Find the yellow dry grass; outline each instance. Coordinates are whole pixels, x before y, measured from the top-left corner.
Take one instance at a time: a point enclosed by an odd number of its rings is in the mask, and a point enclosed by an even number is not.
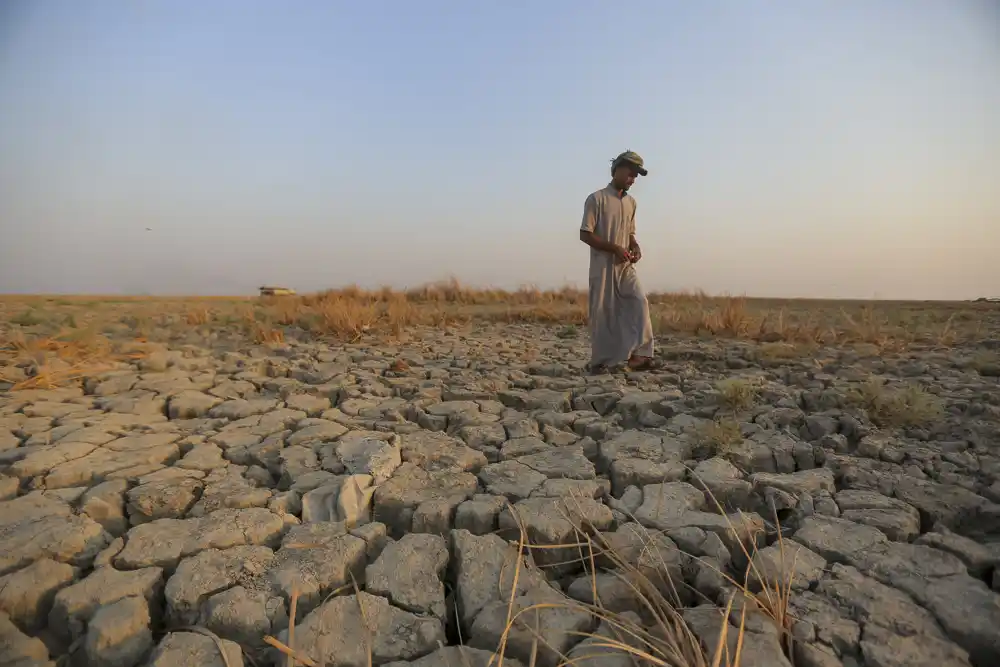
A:
[[[405,338],[425,331],[485,322],[504,324],[532,323],[559,327],[556,336],[570,339],[587,332],[587,293],[574,287],[544,290],[529,286],[514,290],[471,288],[454,279],[404,290],[385,288],[368,290],[353,286],[298,296],[268,297],[178,297],[0,296],[0,347],[7,367],[2,369],[4,381],[23,386],[47,386],[81,377],[97,367],[113,366],[118,359],[91,346],[86,351],[67,345],[73,337],[118,341],[139,339],[166,342],[194,334],[275,346],[291,339],[315,339],[332,343]],[[947,350],[956,345],[983,340],[1000,331],[1000,304],[968,302],[874,302],[762,299],[683,292],[649,294],[653,325],[659,337],[724,337],[757,343],[761,361],[774,363],[806,355],[822,346],[865,346],[871,354],[898,352],[911,348]],[[45,358],[26,376],[10,367],[43,349]],[[995,360],[981,355],[969,364],[989,374],[998,373]]]
[[[780,522],[774,517],[778,537],[780,578],[775,578],[757,568],[755,558],[760,540],[757,529],[741,515],[739,526],[733,522],[715,497],[706,491],[717,512],[726,518],[728,528],[748,565],[745,577],[736,578],[697,558],[720,574],[734,589],[721,612],[716,642],[708,644],[698,636],[683,615],[677,591],[687,584],[671,580],[671,572],[653,535],[637,521],[643,541],[642,553],[647,562],[640,567],[635,559],[613,548],[597,530],[585,523],[577,532],[577,542],[550,546],[531,544],[526,527],[518,518],[515,507],[507,505],[519,529],[514,575],[509,594],[507,624],[494,658],[498,666],[503,664],[508,637],[516,628],[533,634],[532,665],[540,644],[559,654],[560,665],[570,665],[585,658],[571,659],[548,644],[538,630],[538,612],[548,608],[570,608],[589,612],[598,624],[605,623],[612,637],[588,632],[576,633],[584,640],[592,640],[589,648],[629,655],[636,663],[665,667],[740,667],[748,610],[760,612],[774,624],[782,650],[787,657],[792,655],[792,618],[789,612],[794,561],[787,560]],[[577,548],[582,563],[591,577],[592,604],[578,601],[537,603],[515,611],[515,594],[523,567],[537,567],[524,557],[528,550],[567,548]],[[630,588],[648,620],[640,623],[604,607],[597,592],[598,556],[614,564],[611,573]],[[729,623],[735,606],[740,610],[740,624],[734,627]],[[753,593],[751,581],[757,581],[761,592]]]
[[[742,444],[744,440],[739,423],[733,418],[729,416],[723,416],[707,422],[698,428],[694,434],[696,443],[703,447],[709,456],[725,456],[733,452],[735,448]]]
[[[737,378],[730,378],[716,382],[716,389],[719,393],[719,399],[723,407],[734,413],[739,413],[752,407],[758,397],[758,387],[748,380]]]
[[[922,426],[944,417],[944,404],[942,399],[916,384],[909,384],[897,387],[889,387],[880,378],[872,378],[865,382],[849,396],[851,402],[865,410],[870,418],[877,426],[902,428]]]
[[[11,390],[26,389],[48,389],[57,387],[71,381],[114,368],[116,364],[142,358],[143,353],[135,350],[124,351],[106,337],[87,330],[62,330],[51,336],[29,336],[15,329],[0,340],[0,380],[12,383]]]

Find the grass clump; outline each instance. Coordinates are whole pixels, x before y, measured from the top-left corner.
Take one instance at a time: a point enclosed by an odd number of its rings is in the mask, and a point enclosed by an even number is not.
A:
[[[815,353],[817,349],[815,345],[807,343],[792,343],[779,341],[777,342],[767,342],[760,344],[756,351],[757,360],[776,362],[793,360],[806,358]]]
[[[189,309],[185,315],[185,320],[188,325],[195,326],[203,326],[209,324],[214,318],[214,314],[210,309],[203,307],[194,307]]]
[[[565,339],[575,338],[580,335],[579,328],[575,325],[569,325],[560,329],[556,334],[558,338]]]
[[[52,389],[97,373],[113,369],[119,364],[142,358],[146,354],[136,350],[123,351],[125,345],[114,343],[106,337],[86,329],[62,330],[54,336],[26,335],[18,329],[0,337],[0,380],[11,384],[10,390],[29,389]]]
[[[944,405],[942,400],[919,385],[911,384],[896,388],[888,387],[882,379],[872,378],[865,382],[849,396],[849,402],[865,411],[874,424],[880,427],[900,428],[924,426],[944,416]]]
[[[973,369],[982,376],[987,377],[1000,377],[1000,354],[993,352],[984,352],[976,353],[969,362],[969,367]]]
[[[759,392],[759,387],[747,380],[738,378],[731,378],[717,382],[718,400],[724,408],[734,413],[742,412],[752,407],[756,402]]]
[[[46,319],[38,314],[34,308],[30,308],[10,318],[10,323],[21,327],[33,327],[45,323]]]
[[[548,663],[556,653],[560,666],[601,658],[628,657],[633,663],[660,667],[739,667],[746,642],[774,641],[759,635],[752,637],[748,625],[750,613],[760,615],[774,624],[779,642],[774,648],[788,657],[792,655],[790,603],[794,567],[789,567],[779,525],[777,545],[779,568],[758,568],[758,545],[762,543],[762,523],[748,515],[727,513],[709,492],[717,511],[726,518],[731,543],[739,545],[731,567],[682,552],[662,532],[646,528],[639,520],[625,523],[631,534],[626,546],[584,522],[577,530],[576,543],[555,545],[530,544],[529,532],[517,516],[515,506],[508,506],[519,528],[517,569],[508,599],[508,621],[495,656],[497,665],[502,664],[512,637],[518,636],[512,656],[534,665],[541,649],[548,652]],[[590,584],[590,601],[553,599],[527,606],[514,598],[521,567],[538,567],[520,557],[525,550],[568,548],[577,549],[580,563]],[[592,630],[573,633],[583,639],[566,654],[546,642],[541,619],[546,609],[568,609],[592,615]],[[717,599],[708,599],[684,580],[692,565],[713,570],[725,583],[725,590]],[[616,593],[616,604],[609,608],[601,598],[600,578],[613,577],[632,596],[636,611],[621,611],[623,602]],[[573,523],[572,508],[563,517]],[[530,648],[524,646],[524,637],[533,639]]]
[[[713,456],[724,456],[732,453],[744,440],[739,423],[731,417],[726,416],[709,421],[699,426],[693,433],[696,446],[703,450],[699,453],[705,454],[707,459]]]

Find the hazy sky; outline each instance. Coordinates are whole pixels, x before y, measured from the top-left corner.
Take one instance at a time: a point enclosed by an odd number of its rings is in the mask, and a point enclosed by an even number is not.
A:
[[[557,286],[585,282],[588,253],[577,234],[586,195],[608,183],[610,159],[627,148],[641,153],[651,173],[636,184],[638,237],[645,251],[639,274],[648,290],[692,288],[753,295],[906,298],[967,298],[1000,294],[1000,4],[994,0],[884,0],[769,2],[762,0],[607,0],[291,2],[247,0],[1,0],[0,16],[0,292],[246,293],[265,283],[287,284],[302,291],[347,284],[404,286],[454,276],[470,284]]]

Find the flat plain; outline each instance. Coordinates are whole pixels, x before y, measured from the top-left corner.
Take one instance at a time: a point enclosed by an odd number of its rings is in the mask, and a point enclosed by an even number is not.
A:
[[[585,294],[575,290],[478,290],[450,281],[404,292],[350,288],[310,295],[261,298],[46,296],[0,296],[0,664],[128,667],[182,665],[474,666],[632,665],[780,667],[994,667],[1000,663],[1000,303],[770,300],[686,294],[650,295],[661,369],[589,375]]]

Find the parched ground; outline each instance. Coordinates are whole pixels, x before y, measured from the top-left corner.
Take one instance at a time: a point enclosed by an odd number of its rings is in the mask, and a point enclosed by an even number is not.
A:
[[[505,664],[554,666],[567,661],[612,667],[640,662],[652,665],[710,665],[719,646],[730,651],[720,664],[750,667],[995,667],[1000,661],[1000,307],[988,304],[848,304],[750,301],[682,295],[653,297],[662,370],[591,377],[584,370],[589,351],[581,295],[572,293],[475,293],[453,289],[407,294],[345,292],[281,300],[0,298],[0,665],[284,665],[289,646],[307,665],[486,666],[502,648]]]

